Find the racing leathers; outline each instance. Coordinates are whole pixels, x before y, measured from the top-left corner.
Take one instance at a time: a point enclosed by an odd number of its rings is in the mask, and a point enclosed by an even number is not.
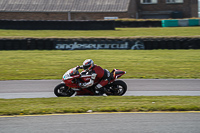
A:
[[[81,83],[78,85],[82,88],[87,88],[92,86],[96,84],[95,89],[97,90],[101,90],[101,88],[102,88],[109,83],[110,79],[111,75],[110,77],[110,73],[107,69],[103,69],[99,66],[95,65],[87,72],[88,71],[83,71],[82,74],[91,75],[90,81],[89,82]]]

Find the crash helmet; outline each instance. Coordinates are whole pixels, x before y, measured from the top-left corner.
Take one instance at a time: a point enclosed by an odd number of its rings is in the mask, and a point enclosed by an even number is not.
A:
[[[93,68],[94,64],[94,63],[92,59],[86,59],[83,63],[83,69],[85,70],[89,70]]]

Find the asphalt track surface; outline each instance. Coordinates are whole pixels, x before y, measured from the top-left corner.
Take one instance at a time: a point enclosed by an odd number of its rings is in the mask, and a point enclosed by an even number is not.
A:
[[[29,116],[0,116],[0,133],[44,133],[79,133],[123,133],[199,133],[200,129],[200,112],[190,112],[184,113],[185,112],[174,113],[166,112],[158,113],[160,112],[152,113],[107,113],[69,114],[51,115]],[[200,79],[172,79],[166,79],[168,80],[160,79],[122,79],[127,83],[128,87],[127,95],[139,96],[142,95],[189,95],[200,96]],[[14,80],[12,81],[0,81],[0,98],[25,98],[48,97],[56,97],[53,93],[53,89],[56,85],[60,83],[60,80]]]
[[[84,114],[62,115],[57,115],[35,116],[27,116],[5,117],[0,117],[0,133],[199,133],[200,129],[200,113],[106,113],[102,114]]]
[[[128,87],[128,91],[125,94],[125,96],[164,96],[172,95],[193,96],[200,96],[200,79],[120,79],[126,82]],[[0,98],[10,99],[13,98],[40,98],[44,97],[46,98],[51,97],[55,97],[54,93],[53,92],[54,87],[62,81],[60,80],[10,80],[8,81],[0,81]]]

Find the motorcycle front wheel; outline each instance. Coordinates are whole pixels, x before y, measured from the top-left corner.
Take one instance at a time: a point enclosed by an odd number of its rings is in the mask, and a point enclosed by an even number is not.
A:
[[[112,96],[120,96],[124,95],[127,90],[127,86],[125,82],[121,80],[117,80],[115,81],[108,87],[106,87],[107,90],[106,95],[110,96],[114,95]]]
[[[71,96],[76,92],[70,88],[63,83],[62,83],[58,85],[54,88],[54,94],[58,97],[69,97]]]

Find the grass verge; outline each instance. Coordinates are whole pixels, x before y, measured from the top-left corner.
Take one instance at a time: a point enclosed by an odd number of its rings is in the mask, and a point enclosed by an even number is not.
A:
[[[43,114],[66,113],[85,113],[89,110],[92,110],[94,112],[140,112],[163,111],[200,111],[200,96],[125,96],[121,97],[117,96],[111,96],[107,97],[101,96],[103,97],[81,97],[59,98],[45,98],[23,99],[0,99],[0,104],[1,106],[0,111],[0,115],[24,115]]]
[[[43,79],[61,79],[63,74],[69,69],[81,64],[85,59],[89,58],[93,59],[95,63],[111,71],[114,67],[115,68],[123,70],[127,72],[122,78],[133,78],[160,79],[164,79],[169,78],[178,79],[182,78],[187,79],[191,79],[200,78],[200,50],[82,50],[68,51],[54,50],[50,51],[46,50],[43,51],[35,50],[32,51],[0,51],[0,80],[20,80]]]
[[[0,38],[75,38],[79,38],[84,37],[82,38],[88,37],[86,38],[95,37],[101,37],[105,38],[110,37],[115,37],[119,38],[124,37],[144,37],[148,36],[153,37],[157,36],[168,37],[188,36],[193,37],[197,36],[198,37],[200,36],[199,32],[200,30],[200,26],[196,27],[168,27],[164,28],[160,27],[154,28],[116,28],[116,30],[80,30],[31,30],[4,30],[0,29]]]

